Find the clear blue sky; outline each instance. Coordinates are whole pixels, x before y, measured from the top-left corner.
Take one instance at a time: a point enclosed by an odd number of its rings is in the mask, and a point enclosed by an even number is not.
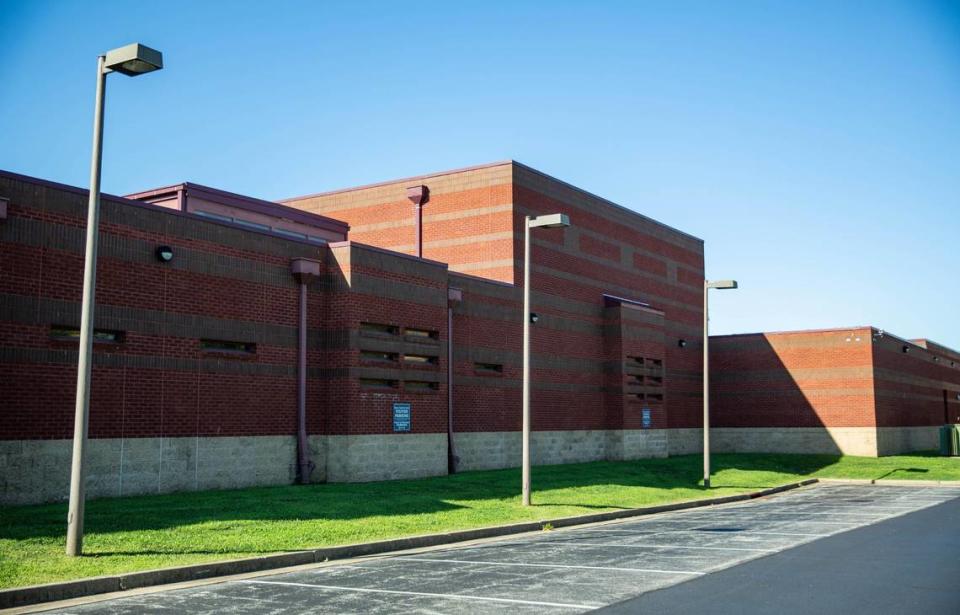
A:
[[[743,288],[714,294],[712,330],[721,333],[873,324],[905,337],[928,337],[960,349],[960,1],[538,3],[534,2],[112,2],[0,1],[0,168],[81,186],[87,182],[96,55],[136,40],[164,51],[166,70],[138,79],[110,78],[103,189],[120,194],[185,180],[270,199],[512,158],[706,239],[708,277],[736,277]]]

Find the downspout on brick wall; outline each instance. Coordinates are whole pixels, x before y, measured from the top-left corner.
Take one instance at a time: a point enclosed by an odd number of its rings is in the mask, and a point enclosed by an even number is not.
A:
[[[298,368],[298,398],[297,421],[297,464],[296,483],[301,484],[308,484],[314,465],[309,456],[309,443],[306,425],[306,375],[307,353],[307,286],[309,282],[320,277],[320,261],[302,258],[291,261],[291,271],[299,284]]]
[[[448,288],[447,333],[447,381],[448,443],[448,474],[456,473],[459,458],[455,455],[454,444],[454,360],[453,341],[454,337],[453,324],[453,315],[454,307],[462,302],[462,290],[455,288]]]
[[[406,188],[406,192],[407,198],[414,204],[415,244],[415,255],[419,258],[423,258],[422,225],[422,207],[426,204],[429,199],[429,188],[425,185],[419,185]]]

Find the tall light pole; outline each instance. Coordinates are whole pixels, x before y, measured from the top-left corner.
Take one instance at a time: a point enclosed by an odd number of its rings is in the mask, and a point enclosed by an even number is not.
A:
[[[524,231],[524,270],[523,293],[523,352],[522,397],[522,503],[525,507],[530,505],[531,478],[530,461],[530,326],[533,315],[530,310],[530,228],[558,228],[570,226],[568,215],[558,213],[534,217],[525,216]]]
[[[71,556],[82,555],[84,512],[84,464],[88,422],[93,333],[95,284],[100,200],[100,185],[105,88],[107,73],[116,72],[129,76],[134,76],[162,69],[162,53],[139,44],[132,44],[109,52],[98,57],[93,139],[86,237],[76,399],[74,434],[68,519],[66,553]]]
[[[704,473],[704,488],[710,489],[710,474],[709,411],[709,366],[708,293],[709,289],[738,289],[738,283],[734,280],[723,280],[711,282],[704,279],[703,300],[703,451]]]

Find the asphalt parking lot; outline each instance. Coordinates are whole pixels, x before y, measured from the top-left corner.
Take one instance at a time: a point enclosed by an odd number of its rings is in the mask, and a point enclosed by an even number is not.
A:
[[[960,487],[905,487],[854,485],[820,485],[749,502],[689,510],[591,526],[551,531],[385,557],[375,557],[178,589],[168,589],[79,605],[54,611],[60,613],[378,613],[566,613],[585,612],[620,603],[627,605],[641,595],[689,581],[693,582],[669,590],[678,593],[715,573],[752,560],[781,553],[806,544],[937,506],[960,497]]]

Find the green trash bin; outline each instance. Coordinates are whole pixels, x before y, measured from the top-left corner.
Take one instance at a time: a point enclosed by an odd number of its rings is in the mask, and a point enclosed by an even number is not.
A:
[[[940,456],[960,456],[960,425],[952,424],[942,426],[939,431]]]
[[[939,452],[940,456],[951,456],[951,438],[952,426],[948,425],[944,425],[939,428]]]

